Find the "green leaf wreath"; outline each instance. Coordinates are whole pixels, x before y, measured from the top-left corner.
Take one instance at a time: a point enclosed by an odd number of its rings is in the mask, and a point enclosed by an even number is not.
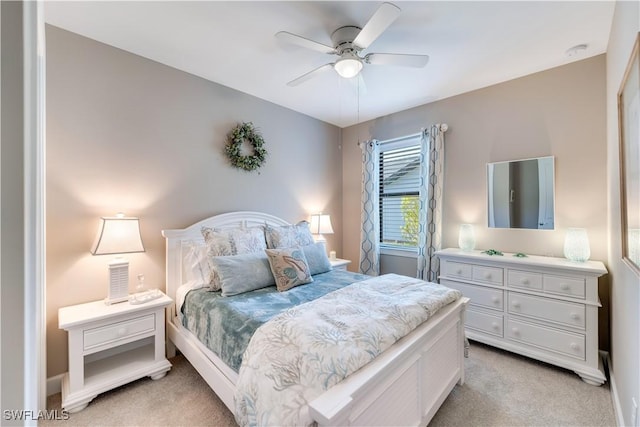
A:
[[[227,143],[225,147],[225,153],[233,166],[248,171],[252,171],[257,169],[262,166],[268,153],[264,147],[265,142],[263,138],[255,128],[251,122],[243,122],[232,129],[228,136]],[[252,146],[253,152],[251,155],[243,155],[241,151],[241,147],[246,140]]]

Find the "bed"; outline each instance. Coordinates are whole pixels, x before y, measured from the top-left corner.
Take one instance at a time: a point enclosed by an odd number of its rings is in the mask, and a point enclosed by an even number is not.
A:
[[[441,308],[433,315],[361,368],[305,404],[312,420],[319,425],[427,425],[455,385],[464,383],[464,312],[469,299],[461,297]],[[286,220],[265,213],[244,211],[215,215],[183,229],[162,231],[166,241],[166,291],[175,303],[168,308],[167,324],[168,340],[167,356],[172,357],[178,349],[231,411],[235,412],[234,398],[239,377],[237,370],[211,350],[192,332],[183,325],[182,314],[177,307],[184,301],[185,265],[185,251],[195,243],[203,243],[202,228],[207,227],[219,230],[268,226],[276,227],[291,225]]]

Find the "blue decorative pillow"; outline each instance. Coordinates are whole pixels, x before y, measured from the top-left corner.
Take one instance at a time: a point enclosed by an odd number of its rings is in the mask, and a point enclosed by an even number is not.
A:
[[[265,251],[268,257],[271,271],[275,280],[278,291],[285,291],[296,286],[312,282],[313,280],[311,276],[309,267],[302,249],[298,247],[294,248],[276,249],[268,249]]]
[[[259,253],[255,253],[227,256],[214,257],[209,260],[219,281],[222,292],[222,296],[230,296],[274,285],[275,281],[271,271],[269,261],[264,252]]]
[[[318,242],[311,245],[303,246],[302,249],[310,269],[311,276],[312,275],[324,273],[332,270],[331,263],[327,255],[325,244],[322,242]]]

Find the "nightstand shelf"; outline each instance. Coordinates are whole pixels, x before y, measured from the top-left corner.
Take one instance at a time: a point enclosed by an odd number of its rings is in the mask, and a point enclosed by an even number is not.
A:
[[[59,309],[59,327],[69,332],[69,372],[62,378],[62,406],[71,413],[84,409],[98,394],[146,376],[156,379],[162,378],[171,367],[165,356],[164,309],[173,301],[168,296],[164,296],[145,304],[133,305],[126,303],[107,305],[99,301]]]

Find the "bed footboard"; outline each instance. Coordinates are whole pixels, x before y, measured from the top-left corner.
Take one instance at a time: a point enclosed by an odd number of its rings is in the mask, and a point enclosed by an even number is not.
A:
[[[463,298],[444,309],[367,366],[310,403],[311,416],[320,426],[327,425],[425,425],[429,422],[455,385],[464,383],[464,312],[469,299]]]

